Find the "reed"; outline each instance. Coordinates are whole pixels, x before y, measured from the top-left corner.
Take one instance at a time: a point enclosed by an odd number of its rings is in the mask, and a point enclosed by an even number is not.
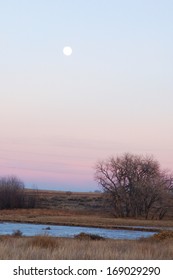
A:
[[[173,259],[173,238],[157,239],[159,238],[154,239],[130,240],[111,240],[107,239],[103,240],[83,240],[51,237],[49,236],[23,237],[7,236],[0,236],[0,259],[3,260],[13,259],[20,260],[89,260],[131,260],[140,259],[144,260],[150,259],[156,260],[163,259],[161,260]]]

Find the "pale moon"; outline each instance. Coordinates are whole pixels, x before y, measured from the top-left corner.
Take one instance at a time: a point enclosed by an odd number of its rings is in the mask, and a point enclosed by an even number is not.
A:
[[[72,48],[69,46],[65,46],[63,49],[63,51],[64,55],[69,56],[72,54]]]

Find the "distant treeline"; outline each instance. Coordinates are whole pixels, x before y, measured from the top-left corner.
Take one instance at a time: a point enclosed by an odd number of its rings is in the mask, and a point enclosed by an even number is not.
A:
[[[24,208],[35,208],[36,202],[36,196],[31,196],[26,193],[24,184],[21,180],[14,176],[9,176],[7,177],[1,177],[0,180],[0,210],[5,209]]]

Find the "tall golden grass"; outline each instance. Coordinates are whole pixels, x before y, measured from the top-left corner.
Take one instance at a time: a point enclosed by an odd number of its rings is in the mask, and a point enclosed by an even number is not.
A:
[[[49,236],[21,237],[2,236],[0,238],[0,259],[3,260],[42,260],[90,260],[123,260],[146,259],[155,259],[160,260],[173,259],[173,238],[157,238],[138,240],[90,240],[84,240],[61,238],[57,238]]]
[[[85,213],[81,214],[72,212],[74,211],[48,209],[16,209],[12,210],[0,210],[0,221],[23,222],[49,224],[65,225],[86,226],[113,228],[119,226],[145,226],[168,227],[173,227],[173,220],[156,220],[134,219],[127,219],[119,218],[107,217],[100,215],[96,215],[92,214],[88,215]]]

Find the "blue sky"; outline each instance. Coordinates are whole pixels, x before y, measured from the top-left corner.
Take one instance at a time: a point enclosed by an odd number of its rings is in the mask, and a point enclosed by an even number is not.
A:
[[[173,81],[172,77],[173,69],[173,1],[165,1],[143,0],[139,1],[93,0],[33,1],[17,0],[0,1],[0,78],[0,126],[1,130],[0,149],[0,175],[13,174],[18,176],[29,186],[35,184],[41,188],[54,188],[66,190],[93,190],[98,187],[93,180],[94,166],[97,160],[127,152],[146,154],[152,154],[160,163],[163,168],[173,169],[173,114],[172,110],[173,98]],[[70,57],[64,56],[62,50],[65,45],[70,45],[74,51]]]

